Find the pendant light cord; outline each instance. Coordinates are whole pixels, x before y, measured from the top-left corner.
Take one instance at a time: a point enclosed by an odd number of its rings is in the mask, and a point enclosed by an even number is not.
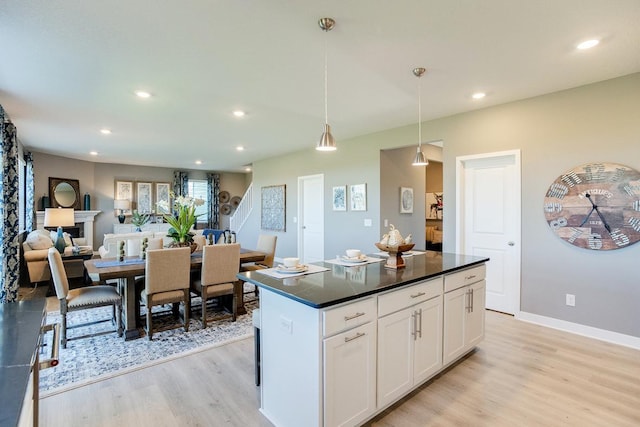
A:
[[[418,79],[418,116],[419,136],[419,142],[418,140],[419,146],[419,150],[421,147],[421,142],[422,138],[421,133],[421,76],[419,76]]]
[[[328,69],[327,62],[328,64],[327,42],[327,36],[325,36],[325,52],[324,77],[324,82],[325,90],[324,88],[325,106],[325,124],[328,124]]]

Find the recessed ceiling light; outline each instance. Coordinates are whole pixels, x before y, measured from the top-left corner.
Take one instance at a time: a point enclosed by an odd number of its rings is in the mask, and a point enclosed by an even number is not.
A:
[[[203,163],[201,160],[197,160],[196,159],[195,164],[200,165]]]
[[[140,98],[150,98],[151,96],[151,94],[149,92],[140,90],[136,90],[138,91],[135,91],[135,95]]]
[[[240,110],[235,110],[237,111],[233,111],[233,115],[236,117],[241,117],[245,116],[245,112]]]
[[[100,130],[100,133],[105,135],[109,135],[113,132],[110,129],[104,128]]]
[[[472,98],[478,100],[483,98],[487,95],[485,93],[481,92],[477,92],[472,95]]]
[[[98,154],[98,152],[96,151],[91,151],[89,154],[93,156],[97,156]]]
[[[598,45],[600,41],[597,39],[590,39],[592,40],[587,40],[580,43],[575,47],[580,50],[585,50],[589,49]]]
[[[245,167],[244,171],[245,170],[247,172],[251,172],[252,168],[251,170],[251,167]]]
[[[245,148],[242,146],[237,146],[236,149],[238,151],[244,151]]]

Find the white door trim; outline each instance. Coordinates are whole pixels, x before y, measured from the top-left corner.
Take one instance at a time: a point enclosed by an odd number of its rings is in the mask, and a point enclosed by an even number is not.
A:
[[[456,236],[455,249],[456,253],[462,253],[464,246],[465,235],[464,224],[464,196],[463,191],[465,187],[464,177],[465,169],[465,163],[472,160],[505,157],[511,157],[514,159],[515,173],[518,184],[514,191],[518,201],[514,215],[514,222],[518,232],[515,244],[518,245],[519,261],[521,265],[521,155],[520,150],[509,150],[505,151],[478,154],[456,157],[456,217],[455,221],[456,227]],[[518,286],[513,289],[512,302],[512,307],[515,307],[514,314],[517,319],[520,315],[521,273],[520,274]]]

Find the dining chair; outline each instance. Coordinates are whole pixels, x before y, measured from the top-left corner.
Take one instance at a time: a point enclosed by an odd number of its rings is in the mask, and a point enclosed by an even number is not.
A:
[[[202,264],[200,278],[192,281],[191,286],[191,290],[201,297],[201,320],[203,329],[206,328],[207,322],[206,304],[209,299],[230,295],[232,299],[231,319],[235,322],[237,313],[237,303],[236,299],[235,286],[240,286],[236,276],[239,271],[240,249],[240,244],[235,244],[230,244],[208,245],[204,246],[202,256]]]
[[[122,336],[123,331],[122,324],[122,299],[120,295],[114,287],[106,285],[93,285],[70,290],[68,280],[62,259],[60,253],[53,247],[48,250],[48,260],[54,284],[57,297],[59,301],[59,309],[62,320],[61,344],[63,348],[66,348],[67,342],[67,312],[106,306],[113,306],[113,311],[112,318],[115,322],[118,336]],[[74,327],[85,326],[93,323],[74,325]]]
[[[269,268],[273,268],[276,246],[277,236],[273,235],[259,234],[256,250],[267,254],[264,260],[259,262],[243,264],[240,269],[242,271],[252,271]],[[256,297],[258,294],[258,289],[255,285],[252,290],[244,291],[244,281],[243,284],[243,295],[249,294],[253,293]]]
[[[183,323],[184,330],[188,333],[190,306],[190,296],[189,291],[191,262],[190,258],[191,250],[187,247],[147,250],[145,269],[145,286],[141,293],[141,299],[146,303],[146,331],[149,341],[153,336],[152,317],[152,307],[172,303],[175,316],[179,314],[178,304],[182,302],[184,306]]]

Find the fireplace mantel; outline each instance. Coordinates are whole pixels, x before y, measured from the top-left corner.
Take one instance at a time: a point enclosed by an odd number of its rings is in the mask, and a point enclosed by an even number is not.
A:
[[[94,226],[93,228],[94,217],[102,212],[98,210],[74,210],[74,220],[76,224],[82,223],[84,225],[83,232],[84,237],[86,240],[87,246],[93,247],[93,242]],[[37,229],[44,229],[44,211],[36,211],[37,225]]]

